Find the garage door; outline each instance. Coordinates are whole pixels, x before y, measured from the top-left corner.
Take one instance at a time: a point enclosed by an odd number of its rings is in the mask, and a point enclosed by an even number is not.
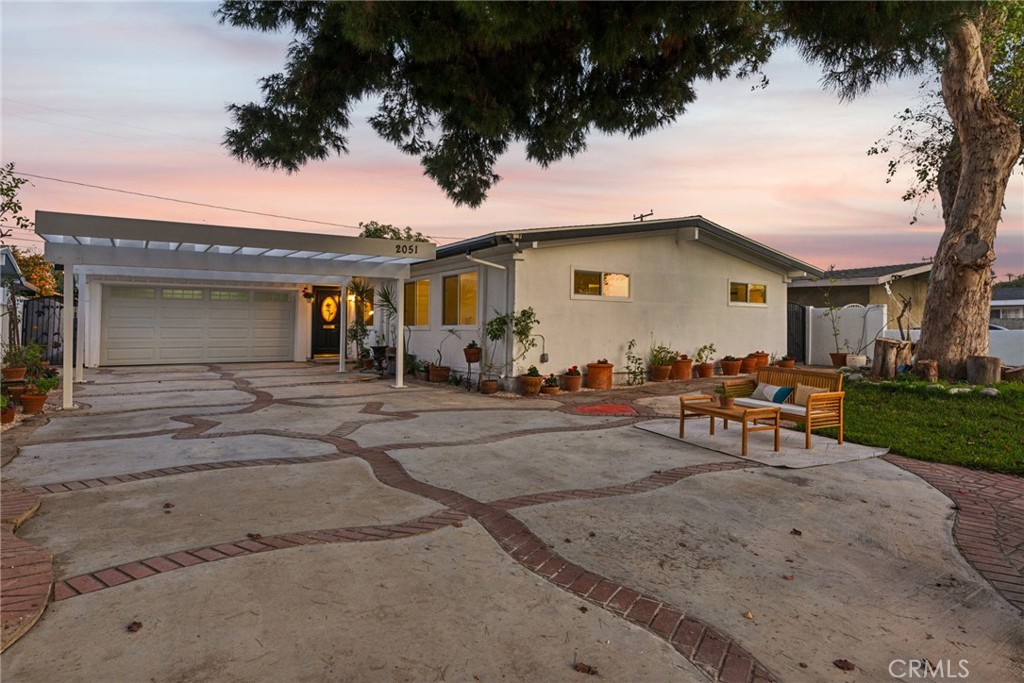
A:
[[[103,285],[100,361],[102,365],[121,365],[293,360],[295,296],[292,292],[172,286]]]

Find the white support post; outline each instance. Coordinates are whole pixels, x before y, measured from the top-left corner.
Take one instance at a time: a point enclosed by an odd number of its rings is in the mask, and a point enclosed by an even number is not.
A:
[[[404,381],[404,374],[405,370],[404,365],[405,356],[404,337],[404,292],[405,278],[396,278],[397,286],[397,305],[398,311],[396,324],[395,357],[396,369],[395,384],[392,385],[393,388],[405,388]]]
[[[63,386],[63,409],[70,409],[74,407],[73,398],[73,362],[75,349],[74,336],[74,266],[70,263],[64,263],[64,281],[63,330],[62,334],[63,350],[63,368],[62,372]]]
[[[346,358],[348,319],[347,287],[352,278],[346,278],[341,281],[340,286],[338,305],[338,320],[341,327],[339,338],[339,366],[337,372],[342,374],[346,373]]]
[[[80,302],[78,314],[78,326],[77,335],[78,341],[76,345],[76,356],[75,383],[84,383],[84,370],[85,348],[87,340],[87,336],[85,332],[88,328],[86,318],[88,314],[88,301],[87,276],[84,272],[79,274],[78,290],[80,294]]]

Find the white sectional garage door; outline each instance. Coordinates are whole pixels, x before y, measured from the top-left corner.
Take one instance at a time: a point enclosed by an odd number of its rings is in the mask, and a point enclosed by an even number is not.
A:
[[[133,285],[103,285],[100,360],[101,365],[123,365],[293,360],[295,313],[294,292],[205,287]]]

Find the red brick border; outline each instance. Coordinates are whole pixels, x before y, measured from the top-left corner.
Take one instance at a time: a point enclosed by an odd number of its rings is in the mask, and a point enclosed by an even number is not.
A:
[[[42,614],[49,598],[53,579],[52,556],[48,551],[16,537],[11,524],[2,524],[0,528],[0,564],[3,576],[0,600],[0,652],[6,649],[32,627]]]

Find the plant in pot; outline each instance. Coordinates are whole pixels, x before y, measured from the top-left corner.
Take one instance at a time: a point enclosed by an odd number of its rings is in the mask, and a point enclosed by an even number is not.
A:
[[[748,374],[754,371],[758,365],[758,357],[754,352],[741,359],[740,374]]]
[[[659,382],[667,381],[671,373],[673,363],[677,356],[677,352],[662,344],[652,347],[649,354],[650,370],[652,381]]]
[[[644,384],[646,380],[647,374],[645,359],[635,352],[636,344],[635,338],[628,341],[626,353],[626,367],[627,385],[631,386]]]
[[[21,398],[21,402],[25,413],[37,413],[42,412],[44,403],[48,393],[56,388],[60,382],[59,378],[45,376],[37,379],[30,383],[26,391]]]
[[[782,368],[793,368],[795,365],[795,358],[787,354],[783,356],[777,361],[777,365]]]
[[[361,278],[355,278],[348,284],[348,291],[352,295],[354,304],[354,313],[353,320],[347,331],[347,340],[355,346],[355,357],[360,359],[360,367],[372,367],[372,360],[366,347],[369,331],[366,318],[371,311],[368,311],[368,305],[374,300],[374,288],[365,280]]]
[[[838,279],[834,276],[835,267],[833,263],[828,268],[825,274],[828,286],[819,286],[823,294],[824,312],[824,317],[829,321],[834,342],[835,351],[829,353],[833,367],[841,367],[846,364],[847,353],[842,350],[839,339],[841,332],[840,326],[841,314],[841,308],[832,301],[832,290]]]
[[[672,380],[688,380],[692,378],[692,373],[693,361],[689,358],[687,354],[683,353],[678,356],[673,362],[669,378]]]
[[[451,337],[461,337],[453,327],[445,330],[443,335],[436,350],[438,361],[436,364],[431,364],[429,370],[429,380],[432,382],[443,383],[447,382],[451,371],[451,367],[442,365],[443,361],[443,347],[445,342]]]
[[[740,369],[742,364],[742,360],[732,355],[726,355],[721,359],[720,364],[723,375],[735,376],[740,374]]]
[[[415,378],[422,381],[429,381],[429,369],[430,363],[425,360],[415,361],[414,374]]]
[[[568,392],[574,392],[580,390],[582,383],[582,375],[578,367],[574,365],[569,367],[563,375],[562,377],[564,390]]]
[[[463,349],[465,358],[467,364],[476,363],[480,363],[481,359],[482,350],[475,340],[471,340]]]
[[[769,363],[770,354],[762,350],[758,350],[748,355],[756,359],[756,363],[753,369],[760,367],[767,366]]]
[[[593,389],[610,389],[612,385],[612,373],[614,366],[609,363],[607,359],[602,358],[592,363],[587,363],[588,372],[586,378],[587,387]]]
[[[41,359],[42,347],[37,344],[22,345],[16,344],[9,344],[4,347],[2,358],[2,373],[3,379],[9,382],[14,382],[23,380],[29,366],[37,365]]]
[[[705,378],[713,376],[714,372],[714,355],[716,351],[714,344],[710,343],[702,346],[698,349],[695,355],[695,367],[698,377]]]
[[[6,394],[0,394],[0,424],[7,424],[13,421],[15,417],[16,409],[12,398]]]
[[[721,408],[734,408],[735,396],[727,395],[723,387],[717,387],[714,391],[718,396],[718,401]]]
[[[519,376],[520,392],[524,395],[537,395],[539,392],[544,379],[540,373],[536,366],[531,365],[525,374]]]
[[[498,388],[498,381],[494,376],[504,379],[518,361],[523,359],[531,349],[535,348],[537,344],[532,331],[539,322],[532,307],[528,307],[517,312],[499,313],[495,310],[495,316],[484,325],[485,350],[483,354],[482,375],[487,375],[486,379],[481,379],[480,388],[483,393],[495,393]],[[504,349],[506,360],[499,362],[496,357],[497,349],[499,343],[508,341],[511,332],[512,347]],[[515,352],[517,344],[520,351]]]
[[[544,379],[540,388],[540,393],[548,395],[559,394],[559,385],[558,378],[552,373]]]
[[[383,321],[383,331],[384,341],[388,352],[393,353],[395,349],[398,315],[399,315],[397,290],[393,283],[388,282],[376,288],[376,295],[377,307],[381,310]]]

